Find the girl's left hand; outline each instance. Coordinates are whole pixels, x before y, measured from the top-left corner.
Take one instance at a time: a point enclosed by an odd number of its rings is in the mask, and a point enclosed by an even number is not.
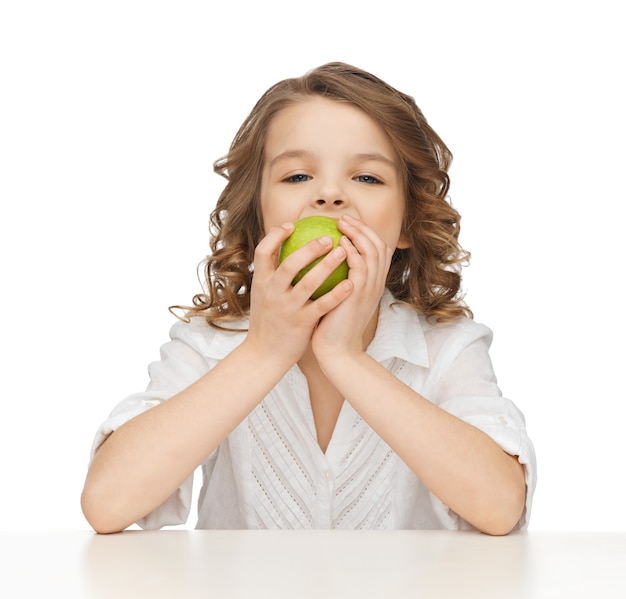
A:
[[[344,235],[339,243],[346,251],[349,270],[349,279],[353,286],[353,291],[343,302],[324,316],[320,321],[312,338],[312,349],[321,367],[327,361],[365,352],[364,337],[369,325],[374,325],[381,297],[385,288],[386,280],[394,250],[388,247],[373,230],[357,219],[344,215],[338,220],[338,228]]]

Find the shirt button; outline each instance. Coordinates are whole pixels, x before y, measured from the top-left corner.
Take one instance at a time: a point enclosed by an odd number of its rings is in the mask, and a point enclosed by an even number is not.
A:
[[[502,416],[501,415],[498,419],[498,420],[500,423],[500,424],[504,425],[508,424],[506,418]]]
[[[331,481],[333,478],[333,474],[331,470],[329,469],[328,468],[325,472],[326,479],[329,481]]]

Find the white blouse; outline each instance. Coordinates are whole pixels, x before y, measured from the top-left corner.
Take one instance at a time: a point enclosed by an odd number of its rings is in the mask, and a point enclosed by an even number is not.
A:
[[[325,454],[318,445],[306,379],[295,365],[271,392],[202,464],[203,484],[199,494],[197,529],[296,529],[301,528],[336,529],[468,529],[473,528],[436,498],[377,434],[362,419],[349,403],[345,401]],[[424,317],[404,305],[391,305],[394,299],[387,290],[382,298],[378,328],[367,352],[406,384],[437,405],[487,433],[508,453],[516,456],[525,467],[527,490],[526,508],[516,528],[527,528],[536,481],[536,460],[533,446],[526,433],[524,416],[511,401],[501,396],[488,353],[492,335],[489,328],[465,318],[450,324],[429,324]],[[170,331],[171,340],[161,347],[161,359],[149,366],[150,382],[145,392],[134,394],[122,401],[98,430],[91,456],[108,435],[129,419],[176,394],[201,377],[243,340],[246,332],[225,332],[212,328],[199,316],[189,323],[177,322]],[[143,528],[154,529],[186,522],[191,508],[193,474],[166,502],[137,523]]]

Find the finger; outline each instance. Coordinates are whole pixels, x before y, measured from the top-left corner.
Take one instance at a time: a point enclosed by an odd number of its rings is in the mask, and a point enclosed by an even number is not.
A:
[[[323,236],[309,242],[285,258],[280,265],[277,271],[277,276],[291,283],[301,271],[325,255],[329,253],[332,248],[332,239],[328,236]]]
[[[254,260],[255,264],[255,271],[259,268],[275,268],[277,264],[280,247],[285,240],[290,236],[294,229],[293,223],[286,223],[280,226],[272,227],[265,237],[259,242],[255,250]]]
[[[371,267],[376,266],[380,269],[387,270],[393,254],[393,249],[388,247],[375,231],[362,222],[347,215],[343,215],[340,227],[351,240],[356,249],[365,257]]]
[[[391,253],[384,253],[381,255],[375,252],[366,256],[359,252],[347,237],[343,237],[339,242],[346,250],[349,269],[349,278],[361,292],[367,289],[377,292],[385,287],[391,258]]]
[[[346,259],[351,272],[354,268],[357,271],[366,268],[365,258],[357,249],[350,238],[344,235],[339,242],[339,246],[343,248],[346,253]]]
[[[340,229],[345,235],[349,237],[355,246],[361,253],[368,254],[375,252],[379,253],[384,252],[385,244],[375,231],[363,223],[363,222],[348,215],[342,215],[339,221],[338,225]]]
[[[311,297],[314,293],[339,266],[346,258],[346,252],[344,248],[340,246],[335,248],[322,258],[318,263],[313,265],[302,277],[293,288],[307,298]]]
[[[354,283],[348,279],[345,279],[337,284],[334,288],[314,301],[310,302],[308,309],[316,312],[316,319],[320,318],[341,304],[346,299],[350,296],[354,289]]]

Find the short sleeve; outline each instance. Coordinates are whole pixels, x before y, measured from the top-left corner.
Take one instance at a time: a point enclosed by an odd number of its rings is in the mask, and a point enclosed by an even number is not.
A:
[[[537,477],[536,457],[534,447],[527,433],[524,415],[510,399],[503,397],[498,385],[489,354],[492,335],[487,327],[473,323],[458,338],[451,340],[449,346],[441,349],[446,355],[441,362],[443,366],[438,373],[439,378],[433,400],[443,409],[486,433],[507,453],[516,457],[524,467],[526,484],[526,502],[524,511],[515,528],[522,530],[528,526]],[[434,508],[446,528],[469,528],[458,517],[433,495]]]
[[[97,430],[91,449],[90,462],[108,436],[131,419],[175,395],[203,376],[211,368],[213,360],[204,356],[191,324],[181,322],[175,324],[170,331],[170,340],[160,348],[160,360],[149,365],[148,369],[150,380],[146,390],[129,396],[119,403]],[[181,524],[187,521],[191,505],[193,482],[193,473],[170,498],[155,510],[137,523],[141,528],[156,529],[164,526]]]

